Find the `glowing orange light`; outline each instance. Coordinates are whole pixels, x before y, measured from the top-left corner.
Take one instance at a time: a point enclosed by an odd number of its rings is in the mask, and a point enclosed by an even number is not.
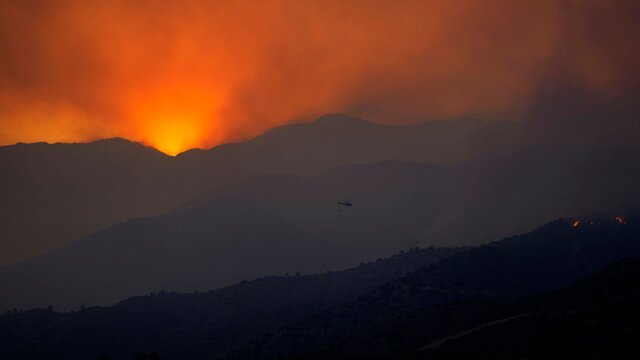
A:
[[[208,147],[212,139],[220,136],[215,117],[219,108],[219,96],[215,96],[212,90],[186,83],[183,87],[159,86],[155,92],[132,97],[131,108],[132,117],[136,120],[138,126],[137,131],[143,142],[169,155],[174,155],[194,147]]]
[[[617,94],[635,80],[637,51],[633,36],[625,36],[637,18],[620,10],[616,1],[600,1],[598,6],[585,6],[579,1],[504,1],[490,9],[482,1],[201,1],[102,1],[68,0],[46,1],[47,6],[34,6],[32,1],[0,1],[0,146],[22,141],[86,141],[117,136],[146,143],[172,154],[194,147],[206,147],[251,138],[273,127],[302,119],[310,120],[329,112],[344,112],[376,122],[405,123],[478,114],[488,118],[517,118],[535,102],[542,68],[552,59],[598,89],[597,94]],[[611,24],[594,39],[589,24]],[[571,52],[558,46],[570,40]]]
[[[193,147],[206,147],[246,139],[278,125],[304,119],[309,120],[329,112],[345,112],[378,122],[405,123],[473,114],[500,114],[518,108],[541,67],[557,48],[560,21],[558,7],[553,4],[510,2],[486,12],[485,5],[462,1],[466,6],[445,1],[407,1],[391,2],[330,0],[326,1],[95,1],[67,0],[46,2],[48,6],[34,6],[28,1],[0,1],[0,145],[24,141],[85,141],[117,136],[146,143],[172,155]],[[531,38],[526,47],[502,33],[508,27],[514,39]],[[476,38],[492,39],[491,46],[477,44]]]
[[[169,155],[175,155],[187,149],[197,142],[200,135],[199,129],[192,125],[194,119],[187,116],[182,116],[167,114],[166,116],[155,118],[147,127],[145,134],[149,138],[144,142]]]
[[[623,225],[627,223],[625,219],[619,215],[615,217],[615,221],[619,224]]]
[[[575,220],[572,224],[571,226],[574,228],[577,228],[580,224],[581,223],[580,220]]]

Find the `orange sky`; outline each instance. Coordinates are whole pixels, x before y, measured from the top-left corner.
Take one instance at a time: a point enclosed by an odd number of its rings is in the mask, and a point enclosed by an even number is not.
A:
[[[538,82],[552,64],[572,69],[594,87],[615,92],[629,77],[627,70],[636,67],[637,53],[625,49],[637,47],[635,27],[631,33],[624,26],[637,21],[627,15],[627,7],[637,8],[633,1],[458,0],[428,1],[337,0],[308,1],[118,0],[84,0],[26,1],[0,0],[0,144],[41,141],[83,141],[116,136],[141,141],[172,155],[193,147],[208,147],[252,137],[276,125],[313,118],[329,112],[345,112],[383,123],[406,123],[474,114],[493,119],[517,118],[528,105]]]

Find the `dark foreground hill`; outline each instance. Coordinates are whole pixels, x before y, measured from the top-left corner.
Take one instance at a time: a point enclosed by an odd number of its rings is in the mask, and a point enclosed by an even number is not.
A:
[[[640,334],[640,286],[640,258],[628,258],[615,263],[592,275],[562,290],[509,302],[464,302],[440,306],[387,321],[360,332],[321,352],[295,355],[288,359],[439,359],[618,359],[629,358],[638,353]]]
[[[423,358],[446,359],[456,359],[473,357],[483,359],[541,358],[554,359],[580,358],[585,359],[620,359],[634,356],[640,349],[638,342],[640,338],[640,314],[638,303],[640,296],[638,285],[640,281],[640,263],[637,259],[618,263],[566,290],[523,304],[522,308],[529,311],[513,321],[507,321],[469,333],[457,341],[448,342],[442,348],[427,352]]]
[[[596,271],[607,264],[629,256],[640,256],[640,228],[637,218],[616,221],[612,215],[590,218],[584,218],[578,227],[572,227],[572,221],[559,220],[548,224],[530,233],[510,238],[461,252],[437,264],[423,268],[387,283],[353,302],[346,303],[292,324],[269,336],[256,340],[246,347],[232,354],[230,359],[270,359],[289,354],[314,351],[335,343],[377,323],[442,304],[463,301],[503,301],[561,288],[580,278]]]
[[[70,313],[58,313],[52,310],[38,310],[10,313],[0,318],[0,357],[4,359],[46,359],[50,358],[83,359],[97,358],[101,353],[110,353],[116,359],[131,359],[135,353],[157,351],[166,359],[209,359],[234,349],[227,356],[232,359],[273,359],[284,355],[316,351],[368,331],[371,327],[413,313],[456,302],[482,301],[487,302],[510,301],[533,294],[562,288],[610,263],[629,256],[640,256],[640,227],[636,215],[624,214],[616,220],[614,214],[580,219],[578,227],[572,226],[576,219],[554,221],[532,232],[475,248],[466,248],[453,253],[449,250],[415,250],[389,259],[342,272],[311,276],[269,277],[202,294],[181,295],[169,293],[133,298],[107,308],[88,308]],[[468,310],[456,324],[461,324],[457,331],[487,319]],[[444,332],[433,336],[438,338],[450,335]]]
[[[88,307],[71,313],[61,313],[45,309],[20,312],[9,312],[0,318],[0,359],[97,359],[102,352],[110,353],[116,359],[128,359],[140,351],[155,351],[174,359],[207,359],[225,352],[253,337],[273,331],[289,322],[346,301],[350,301],[384,283],[419,268],[439,261],[459,251],[454,249],[414,249],[410,251],[343,271],[312,275],[273,276],[245,282],[217,290],[198,294],[157,293],[146,296],[131,298],[111,307]]]

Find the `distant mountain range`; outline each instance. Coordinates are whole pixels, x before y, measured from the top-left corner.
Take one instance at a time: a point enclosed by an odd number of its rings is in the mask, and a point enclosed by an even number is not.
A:
[[[254,139],[241,143],[218,146],[210,150],[192,150],[179,155],[181,159],[203,163],[221,163],[235,166],[254,174],[273,174],[318,175],[342,165],[351,164],[374,163],[386,160],[396,160],[436,164],[449,164],[519,146],[518,123],[508,121],[488,122],[472,118],[446,121],[432,121],[414,125],[402,126],[377,124],[346,115],[334,114],[321,117],[311,123],[293,124],[275,128]]]
[[[106,305],[132,295],[162,290],[202,291],[269,274],[306,273],[342,269],[372,258],[384,257],[403,249],[419,246],[453,246],[481,244],[515,233],[529,231],[539,224],[564,215],[633,207],[640,202],[640,151],[635,148],[606,148],[565,145],[539,145],[487,156],[448,166],[390,161],[369,165],[342,166],[314,178],[282,175],[239,177],[233,184],[220,184],[165,215],[130,220],[107,228],[45,255],[0,269],[0,291],[8,295],[0,298],[0,308],[52,306],[65,309],[74,308],[81,304]],[[348,198],[354,205],[345,209],[335,201]]]
[[[10,360],[28,357],[33,360],[53,358],[78,359],[97,358],[104,353],[115,359],[129,359],[139,352],[158,352],[163,359],[209,359],[215,356],[224,356],[229,359],[274,359],[284,355],[296,358],[388,358],[398,356],[409,359],[435,354],[446,359],[450,351],[466,353],[475,348],[482,348],[481,335],[508,327],[504,334],[521,339],[506,343],[498,349],[515,349],[517,354],[528,354],[521,340],[536,334],[536,323],[552,329],[559,323],[568,329],[575,325],[562,320],[605,319],[589,311],[590,307],[614,302],[630,308],[637,297],[638,261],[627,261],[608,268],[600,274],[554,294],[530,297],[535,294],[561,289],[609,264],[631,256],[640,256],[640,221],[636,213],[609,213],[594,216],[556,220],[530,233],[472,248],[414,250],[348,270],[323,274],[264,278],[201,294],[162,293],[129,299],[111,307],[91,307],[68,313],[59,313],[52,310],[11,311],[0,317],[0,357]],[[447,338],[464,347],[449,346]],[[621,319],[607,316],[610,325]],[[579,336],[594,334],[584,330]],[[523,327],[517,324],[536,321]]]
[[[118,138],[86,144],[21,144],[0,148],[0,195],[0,252],[7,262],[47,251],[42,255],[0,268],[0,309],[40,307],[50,305],[60,309],[74,309],[81,305],[109,305],[129,296],[156,291],[204,291],[263,276],[299,272],[305,274],[346,268],[412,247],[477,245],[526,231],[558,217],[640,206],[640,148],[545,144],[518,146],[517,129],[513,123],[488,123],[472,120],[434,122],[411,126],[385,126],[342,115],[330,115],[309,123],[276,128],[253,140],[202,151],[197,149],[172,158],[147,147]],[[347,199],[353,206],[346,208],[336,202]]]
[[[0,261],[0,265],[11,264],[52,250],[84,236],[128,219],[165,214],[208,190],[234,183],[239,179],[260,174],[291,175],[316,175],[343,165],[358,163],[373,163],[391,159],[446,164],[511,148],[515,145],[515,124],[508,122],[489,123],[475,120],[432,122],[410,126],[379,125],[344,115],[328,115],[308,124],[297,124],[276,128],[250,141],[220,146],[209,150],[192,150],[175,157],[167,156],[153,149],[121,139],[102,140],[87,144],[20,144],[0,147]]]
[[[47,252],[86,235],[131,218],[163,214],[211,187],[214,178],[217,184],[229,184],[241,175],[238,171],[217,166],[204,166],[180,164],[174,159],[148,147],[121,139],[110,139],[87,144],[22,144],[0,147],[0,243],[0,264],[6,264]]]

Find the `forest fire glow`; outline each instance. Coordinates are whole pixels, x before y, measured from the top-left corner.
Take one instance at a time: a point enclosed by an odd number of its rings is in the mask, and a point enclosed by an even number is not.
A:
[[[169,114],[155,117],[153,121],[145,122],[146,126],[141,132],[142,136],[141,141],[169,155],[176,155],[184,150],[195,146],[200,143],[204,133],[199,127],[193,124],[199,121],[191,121],[189,118],[182,115],[173,116]]]
[[[117,1],[45,0],[36,2],[0,0],[0,145],[22,141],[77,142],[117,136],[144,142],[172,155],[193,147],[205,147],[250,138],[275,126],[294,121],[310,120],[326,113],[343,112],[377,122],[402,124],[479,114],[488,118],[517,118],[528,104],[537,84],[547,69],[556,65],[569,68],[590,85],[606,90],[618,87],[635,67],[637,54],[624,50],[624,57],[611,57],[622,49],[637,48],[624,39],[595,38],[589,34],[597,16],[608,16],[609,23],[627,30],[626,12],[618,10],[624,0],[605,6],[600,2],[567,0],[558,2],[490,0],[493,4],[471,1],[252,1]]]
[[[188,89],[182,92],[166,91],[154,96],[147,96],[131,101],[131,115],[138,126],[137,130],[140,141],[170,155],[175,155],[189,148],[206,146],[208,140],[214,138],[216,131],[215,127],[216,123],[215,115],[219,108],[219,103],[215,97],[204,89]]]
[[[615,217],[615,221],[619,224],[621,225],[625,225],[627,222],[623,217],[618,215],[618,216]]]

